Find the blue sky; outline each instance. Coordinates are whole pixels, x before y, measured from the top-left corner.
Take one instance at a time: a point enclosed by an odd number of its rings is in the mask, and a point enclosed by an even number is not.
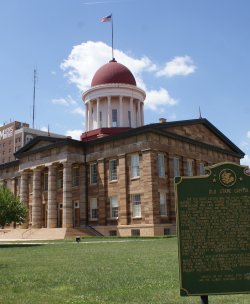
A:
[[[1,85],[0,96],[1,103],[0,124],[14,120],[32,123],[33,69],[38,69],[38,80],[36,90],[36,107],[35,128],[46,129],[49,124],[51,132],[76,136],[85,130],[84,106],[81,100],[82,91],[87,89],[96,69],[111,60],[111,23],[100,23],[100,18],[112,13],[114,18],[114,46],[116,59],[130,68],[136,78],[138,85],[146,91],[148,96],[145,102],[145,123],[157,122],[160,117],[165,117],[168,121],[199,118],[199,106],[202,116],[210,121],[246,153],[244,163],[250,165],[250,92],[249,87],[250,55],[250,0],[107,0],[0,0],[0,37],[1,41],[0,56],[0,81]]]

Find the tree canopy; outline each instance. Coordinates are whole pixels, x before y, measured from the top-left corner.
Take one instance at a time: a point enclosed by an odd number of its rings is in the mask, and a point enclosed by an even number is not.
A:
[[[8,188],[3,185],[0,185],[0,225],[4,230],[4,228],[6,224],[10,224],[13,222],[19,224],[25,222],[28,210],[24,204],[21,200],[19,196],[15,196]]]

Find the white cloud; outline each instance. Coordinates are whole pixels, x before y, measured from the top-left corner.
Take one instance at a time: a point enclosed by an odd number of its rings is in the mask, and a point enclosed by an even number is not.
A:
[[[165,112],[164,106],[174,106],[177,102],[169,93],[165,88],[156,88],[149,90],[144,80],[144,73],[154,78],[157,76],[166,76],[171,77],[177,75],[187,75],[194,72],[196,68],[193,63],[191,58],[188,56],[174,58],[171,62],[166,63],[165,67],[159,67],[146,56],[137,59],[127,54],[120,50],[116,49],[114,51],[116,60],[129,68],[135,77],[138,87],[142,88],[146,92],[147,98],[145,102],[145,107],[155,111]],[[91,81],[95,73],[101,66],[110,61],[111,57],[111,47],[104,43],[99,41],[99,42],[88,41],[75,46],[73,48],[67,59],[65,59],[61,65],[61,69],[62,69],[69,82],[75,84],[79,90],[84,91],[90,88]],[[62,99],[61,101],[62,105],[64,102]],[[151,87],[153,82],[150,82]],[[76,109],[73,111],[76,113]]]
[[[48,132],[48,126],[47,127],[43,127],[42,126],[41,131]]]
[[[80,114],[81,116],[85,116],[85,109],[84,111],[83,107],[78,107],[74,108],[71,112],[71,113],[76,114]]]
[[[241,160],[241,164],[244,165],[249,166],[250,168],[250,155],[245,155],[245,157]]]
[[[60,105],[68,107],[70,106],[74,106],[78,104],[77,103],[69,94],[67,97],[68,98],[64,98],[52,99],[51,103],[52,102],[54,104]]]
[[[162,76],[171,77],[179,75],[184,76],[194,73],[197,67],[195,66],[191,57],[187,56],[182,56],[184,57],[176,57],[171,61],[166,63],[164,68],[159,70],[156,74],[158,76]]]
[[[96,71],[104,64],[109,62],[111,58],[111,47],[106,44],[102,42],[97,42],[89,41],[78,45],[74,46],[69,56],[61,65],[62,70],[65,72],[65,76],[69,79],[70,82],[75,84],[79,89],[83,91],[87,90],[90,86],[93,77]],[[147,71],[151,72],[156,70],[156,65],[152,63],[150,59],[145,56],[140,59],[136,59],[126,54],[122,51],[115,49],[115,57],[118,62],[120,62],[129,68],[134,75],[137,81],[139,87],[145,88],[145,85],[142,79],[141,74],[143,71]]]
[[[247,138],[249,138],[250,140],[250,131],[248,131],[247,134]]]
[[[80,137],[83,132],[83,130],[68,130],[65,135],[68,136],[72,137],[73,139],[80,140]]]
[[[145,108],[148,108],[152,110],[157,110],[158,107],[167,106],[172,106],[177,104],[177,100],[171,97],[167,90],[163,88],[160,88],[160,90],[152,90],[147,92],[147,97],[145,101]],[[160,108],[160,112],[162,112],[161,110]]]

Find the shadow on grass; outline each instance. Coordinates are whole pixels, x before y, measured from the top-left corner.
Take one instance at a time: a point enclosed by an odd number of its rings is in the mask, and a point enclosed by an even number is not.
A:
[[[3,248],[18,248],[29,247],[42,246],[45,244],[21,244],[23,243],[18,244],[14,243],[16,244],[0,244],[0,249]]]

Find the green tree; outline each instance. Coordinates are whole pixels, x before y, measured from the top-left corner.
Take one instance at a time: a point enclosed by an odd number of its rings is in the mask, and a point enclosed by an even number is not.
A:
[[[6,224],[11,224],[12,222],[20,224],[24,222],[25,222],[27,215],[28,211],[26,207],[23,203],[18,196],[16,196],[6,187],[2,185],[0,185],[0,226],[1,226],[3,230]]]

